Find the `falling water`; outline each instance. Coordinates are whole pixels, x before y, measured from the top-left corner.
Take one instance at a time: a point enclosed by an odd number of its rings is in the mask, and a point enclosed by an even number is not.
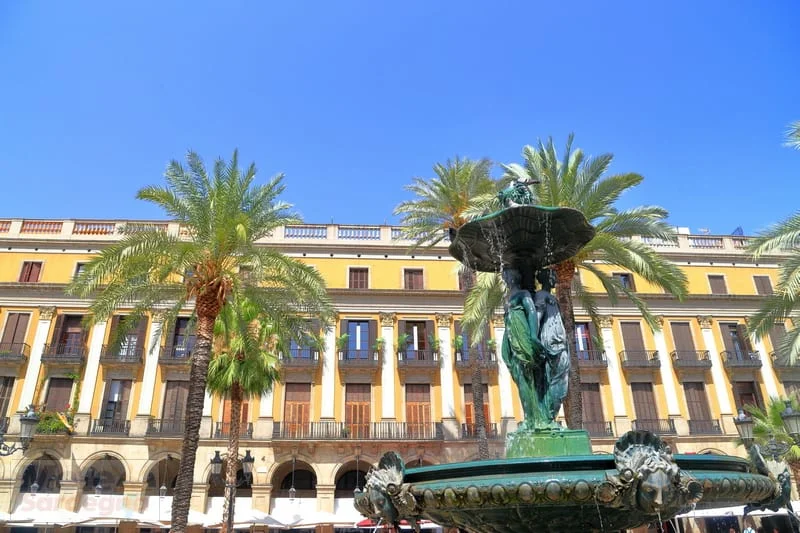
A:
[[[597,498],[597,495],[595,493],[594,501],[598,516],[600,527],[600,531],[605,532],[605,528],[603,523],[601,510],[600,509],[599,502]]]

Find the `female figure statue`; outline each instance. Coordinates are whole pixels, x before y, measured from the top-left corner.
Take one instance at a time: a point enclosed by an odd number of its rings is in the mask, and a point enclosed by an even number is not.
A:
[[[552,421],[556,418],[567,392],[570,366],[570,359],[565,330],[556,298],[551,294],[556,282],[556,275],[552,269],[544,269],[537,272],[537,279],[541,285],[541,289],[534,294],[534,303],[540,324],[539,339],[543,349],[546,362],[546,367],[549,408],[549,413]]]

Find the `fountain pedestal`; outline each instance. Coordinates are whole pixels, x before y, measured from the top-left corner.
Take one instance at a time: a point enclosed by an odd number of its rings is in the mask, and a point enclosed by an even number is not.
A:
[[[583,430],[556,429],[548,430],[530,430],[520,429],[508,435],[506,443],[506,458],[515,458],[553,457],[562,456],[583,456],[592,454],[591,441],[587,431]]]

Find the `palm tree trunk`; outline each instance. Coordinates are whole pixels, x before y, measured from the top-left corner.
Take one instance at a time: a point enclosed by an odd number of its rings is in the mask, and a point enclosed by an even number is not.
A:
[[[567,426],[571,429],[582,429],[583,423],[582,414],[581,383],[579,361],[577,355],[577,346],[575,332],[575,324],[572,297],[572,283],[575,273],[575,265],[573,261],[569,260],[558,264],[555,268],[557,276],[556,295],[561,313],[570,352],[570,370],[567,395],[564,403]]]
[[[185,415],[185,428],[178,474],[174,491],[172,510],[171,533],[184,533],[187,525],[193,482],[194,473],[205,394],[206,385],[213,335],[213,328],[220,306],[216,307],[216,314],[210,313],[199,314],[202,307],[198,298],[197,338],[191,358],[190,380]]]
[[[242,390],[238,383],[234,383],[231,389],[231,405],[227,460],[225,478],[225,498],[223,512],[223,522],[222,533],[234,533],[228,529],[229,517],[234,516],[235,494],[237,480],[239,443],[241,422]]]
[[[490,458],[490,454],[488,444],[488,439],[486,431],[486,420],[484,414],[483,403],[484,405],[482,382],[482,372],[481,363],[478,359],[476,352],[471,358],[472,372],[472,384],[473,418],[478,438],[478,445],[479,459],[486,460]]]

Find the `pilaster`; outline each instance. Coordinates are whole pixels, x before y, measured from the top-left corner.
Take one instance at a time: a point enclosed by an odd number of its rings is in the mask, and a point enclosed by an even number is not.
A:
[[[159,313],[154,313],[145,349],[145,360],[138,407],[136,411],[137,417],[141,416],[150,418],[154,391],[156,384],[156,377],[159,353],[160,353],[163,324],[163,316]]]
[[[272,484],[268,484],[266,485],[252,485],[252,509],[268,513],[270,512]]]
[[[455,400],[453,376],[454,374],[451,341],[451,314],[436,314],[437,334],[439,341],[440,375],[440,382],[442,413],[443,422],[450,420],[455,421],[456,416],[455,411]]]
[[[621,434],[631,429],[625,404],[625,400],[623,391],[626,390],[622,375],[621,366],[618,353],[615,345],[612,328],[613,324],[611,316],[600,316],[600,332],[603,342],[603,348],[605,352],[608,364],[608,370],[609,382],[612,393],[612,405],[614,418],[618,434]],[[620,426],[628,428],[623,431]]]
[[[324,485],[316,484],[317,504],[318,511],[334,513],[334,501],[335,485]]]
[[[91,410],[97,381],[99,374],[99,369],[100,359],[106,328],[106,322],[99,322],[92,327],[91,335],[91,339],[87,361],[83,379],[76,417],[81,419],[81,426],[86,425],[76,429],[80,435],[87,431],[91,422]]]
[[[20,396],[18,411],[24,414],[28,406],[36,401],[34,396],[39,380],[39,376],[41,365],[41,358],[49,333],[51,322],[55,314],[55,307],[39,307],[39,317],[28,363],[24,382]]]
[[[193,483],[192,487],[190,509],[202,513],[206,513],[208,484],[206,483]]]
[[[672,361],[668,351],[664,335],[663,330],[654,330],[653,333],[655,345],[659,355],[660,363],[659,369],[663,388],[665,393],[668,413],[669,417],[678,417],[681,415],[675,383],[673,376]],[[659,321],[663,324],[663,318],[659,316]]]
[[[730,388],[726,379],[722,362],[718,348],[715,341],[712,329],[713,318],[709,316],[698,316],[697,319],[700,326],[705,350],[709,351],[709,358],[712,362],[711,371],[712,378],[717,397],[720,410],[721,418],[729,417],[733,414],[733,410],[728,392]]]
[[[259,415],[254,425],[253,437],[257,439],[267,439],[271,438],[273,431],[273,411],[274,393],[272,388],[271,390],[263,394],[260,399],[259,406]]]
[[[321,380],[322,394],[321,417],[322,420],[328,420],[332,421],[334,419],[335,393],[335,369],[334,367],[336,359],[336,339],[334,326],[330,326],[325,332],[325,349],[320,353],[321,359],[322,375]]]
[[[382,358],[381,381],[382,401],[381,418],[384,420],[394,420],[396,416],[395,411],[395,388],[396,358],[394,354],[394,325],[396,317],[395,313],[380,313],[381,336],[384,340],[384,351]]]

